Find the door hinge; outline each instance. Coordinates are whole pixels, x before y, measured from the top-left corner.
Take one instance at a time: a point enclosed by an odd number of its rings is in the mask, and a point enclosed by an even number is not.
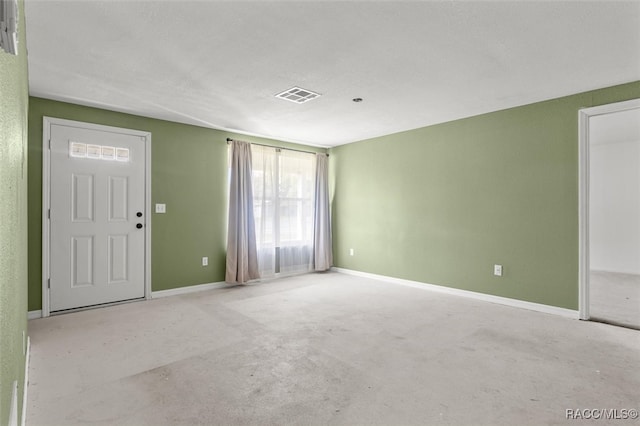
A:
[[[48,140],[49,148],[50,150],[51,148],[51,139]]]
[[[50,219],[51,214],[49,213],[51,213],[49,208],[48,210],[48,219]]]
[[[50,278],[48,278],[47,281],[47,288],[50,289]]]

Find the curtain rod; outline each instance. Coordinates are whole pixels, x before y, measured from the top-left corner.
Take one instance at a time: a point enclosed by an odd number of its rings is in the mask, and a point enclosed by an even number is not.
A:
[[[258,143],[250,142],[249,141],[250,144],[255,145],[273,148],[293,151],[312,154],[318,154],[317,152],[301,150],[297,149],[280,147],[271,145]],[[227,144],[232,141],[234,141],[234,139],[230,138],[226,138]],[[324,154],[328,157],[330,155],[327,153]]]

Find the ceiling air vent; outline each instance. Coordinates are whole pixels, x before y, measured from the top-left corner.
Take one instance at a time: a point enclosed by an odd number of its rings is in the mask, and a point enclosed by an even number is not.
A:
[[[321,96],[320,94],[304,89],[298,87],[294,87],[285,91],[275,95],[275,97],[293,102],[299,104],[307,102]]]

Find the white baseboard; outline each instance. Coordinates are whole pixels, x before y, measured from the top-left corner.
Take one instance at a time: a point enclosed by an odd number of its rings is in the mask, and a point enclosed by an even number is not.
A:
[[[579,311],[542,304],[514,299],[482,293],[425,283],[397,278],[380,275],[347,269],[343,268],[333,267],[332,270],[341,273],[358,276],[401,285],[432,291],[475,299],[498,304],[530,310],[540,312],[557,315],[568,318],[575,319],[579,319]]]
[[[28,320],[42,318],[42,310],[36,310],[34,311],[28,311]]]
[[[640,271],[634,270],[620,270],[600,269],[595,268],[591,267],[590,272],[609,273],[615,274],[634,275],[640,275]]]
[[[165,297],[191,293],[214,289],[232,287],[236,285],[224,282],[217,282],[215,283],[208,283],[165,290],[156,291],[152,291],[151,296],[152,299]]]
[[[215,283],[208,283],[177,288],[165,290],[155,291],[151,291],[151,299],[166,297],[197,292],[214,289],[230,287],[237,285],[224,282],[217,282]],[[28,320],[42,318],[42,310],[28,311]]]
[[[26,426],[26,419],[28,395],[29,376],[30,354],[30,337],[27,337],[26,353],[25,364],[25,370],[23,390],[22,412],[21,421],[21,426]]]

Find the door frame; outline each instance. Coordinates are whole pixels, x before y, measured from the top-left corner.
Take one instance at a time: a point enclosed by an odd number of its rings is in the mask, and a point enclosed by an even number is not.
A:
[[[584,320],[590,320],[589,308],[590,300],[589,276],[590,272],[589,241],[589,187],[590,171],[589,167],[590,143],[589,119],[593,117],[640,108],[640,98],[632,100],[580,109],[579,114],[579,217],[579,319]]]
[[[84,129],[126,134],[141,137],[144,142],[145,157],[144,162],[144,188],[145,194],[144,207],[145,227],[144,250],[144,298],[148,300],[151,296],[151,170],[151,132],[115,127],[77,121],[44,116],[43,120],[42,159],[42,317],[47,317],[51,315],[50,308],[49,282],[50,272],[50,225],[49,214],[51,195],[50,174],[51,168],[50,147],[51,125],[62,125]]]

